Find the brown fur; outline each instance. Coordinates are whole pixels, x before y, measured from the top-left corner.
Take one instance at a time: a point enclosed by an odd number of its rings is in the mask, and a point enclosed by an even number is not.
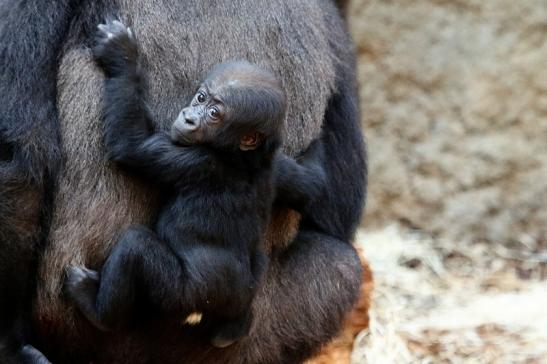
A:
[[[286,249],[288,245],[296,236],[301,218],[300,214],[294,210],[283,208],[273,210],[270,224],[265,234],[265,244],[267,251],[282,251]]]
[[[102,84],[100,77],[91,60],[91,55],[88,49],[79,48],[72,50],[66,54],[60,67],[60,73],[66,76],[59,80],[60,95],[58,100],[60,119],[67,122],[61,122],[61,137],[63,141],[64,172],[61,173],[52,223],[52,228],[49,238],[52,243],[45,250],[38,275],[42,278],[37,299],[37,318],[41,325],[49,325],[53,322],[58,322],[59,309],[63,310],[67,329],[74,329],[74,312],[67,307],[65,301],[60,300],[65,268],[70,265],[85,265],[95,269],[100,267],[119,233],[133,223],[150,223],[154,209],[155,192],[147,188],[144,184],[121,173],[105,159],[102,138],[102,128],[100,120],[100,99]],[[84,124],[78,122],[82,119],[92,118],[97,122]],[[79,69],[78,73],[70,73],[69,69]],[[85,94],[91,97],[80,97]]]
[[[353,310],[348,316],[344,325],[343,331],[327,345],[321,351],[316,357],[306,362],[306,364],[349,364],[354,341],[357,335],[362,331],[368,328],[369,324],[369,310],[371,302],[371,298],[373,287],[373,277],[368,263],[365,257],[363,250],[358,249],[359,254],[363,268],[363,275],[361,287],[361,293],[360,298]]]
[[[328,101],[334,90],[338,59],[330,44],[342,44],[346,39],[336,18],[328,17],[324,9],[330,6],[326,1],[236,0],[176,1],[118,0],[122,20],[135,31],[141,51],[142,65],[148,78],[148,100],[154,120],[159,120],[158,129],[167,130],[206,74],[215,64],[232,59],[245,59],[273,71],[281,81],[290,101],[285,125],[285,151],[293,156],[304,149],[320,132]],[[125,174],[106,161],[102,141],[102,121],[100,117],[102,90],[102,77],[92,62],[89,50],[82,46],[81,31],[76,22],[65,48],[60,67],[57,102],[60,114],[61,142],[64,165],[59,177],[48,243],[39,268],[38,294],[34,312],[34,322],[44,347],[52,347],[61,342],[70,342],[70,350],[77,352],[111,352],[112,357],[99,362],[104,363],[118,362],[130,352],[133,358],[151,338],[142,333],[110,335],[101,350],[97,341],[88,339],[89,328],[82,317],[62,297],[62,285],[68,265],[83,265],[96,269],[101,266],[117,238],[129,225],[140,223],[149,225],[154,221],[158,206],[157,193],[149,186]],[[294,237],[297,231],[299,217],[292,213],[277,212],[268,234],[270,247],[282,250]],[[271,325],[283,325],[266,319],[272,315],[283,317],[284,307],[271,307],[268,297],[284,290],[282,283],[275,281],[275,264],[262,293],[255,303],[258,315],[256,322],[269,321]],[[340,262],[340,280],[348,280],[353,273],[345,271],[347,262]],[[247,339],[267,342],[270,338],[258,335]],[[178,348],[181,344],[165,342],[162,351],[167,352],[170,344]],[[205,351],[203,355],[213,359],[216,354]],[[301,300],[300,305],[312,305],[313,301]],[[238,345],[231,349],[237,359]],[[333,295],[330,299],[335,300],[336,292],[326,292]],[[167,328],[161,327],[158,332],[168,332]]]
[[[10,212],[2,222],[2,228],[0,231],[0,241],[8,241],[11,237],[15,236],[22,240],[34,240],[39,231],[40,209],[40,202],[42,198],[42,194],[41,189],[33,186],[25,185],[22,186],[18,183],[8,183],[2,184],[2,190],[0,197],[7,196],[2,202],[5,209]],[[32,245],[28,244],[30,250]]]
[[[174,1],[154,2],[141,0],[120,1],[122,19],[137,33],[149,85],[149,100],[154,119],[163,121],[159,128],[167,129],[207,72],[217,63],[230,59],[246,59],[276,72],[291,99],[286,124],[286,151],[293,154],[305,147],[319,132],[328,97],[334,84],[335,61],[319,50],[327,48],[330,31],[323,25],[321,8],[313,2],[249,0],[245,7],[230,0],[217,1],[213,7],[210,1],[188,2]],[[65,268],[71,264],[82,264],[94,268],[102,262],[121,231],[131,224],[150,222],[156,211],[152,190],[122,174],[106,162],[102,145],[102,132],[100,114],[102,79],[91,59],[89,50],[77,47],[66,50],[60,69],[58,105],[60,114],[62,147],[65,164],[60,179],[49,243],[40,270],[41,283],[36,307],[38,320],[63,316],[66,327],[73,326],[74,316],[66,314],[66,303],[59,299]],[[217,22],[217,17],[234,17],[234,24],[221,27],[210,26]],[[257,27],[255,21],[265,14],[275,14],[267,22],[268,26]],[[310,21],[287,24],[286,17],[306,17]],[[183,14],[175,19],[171,14]]]

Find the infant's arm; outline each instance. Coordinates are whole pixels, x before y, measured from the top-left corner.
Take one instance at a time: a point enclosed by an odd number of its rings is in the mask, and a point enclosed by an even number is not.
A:
[[[106,75],[104,103],[105,143],[109,158],[130,170],[152,181],[167,184],[175,184],[195,173],[201,173],[204,168],[210,168],[213,162],[211,154],[199,146],[183,147],[174,145],[167,134],[153,132],[152,121],[144,101],[144,77],[138,65],[139,50],[135,37],[132,31],[119,21],[113,21],[100,25],[93,53],[96,62]]]
[[[296,160],[282,153],[277,156],[274,163],[276,192],[276,203],[284,205],[303,213],[311,201],[317,200],[323,196],[326,188],[326,175],[324,170],[322,161],[324,157],[324,152],[321,140],[314,140],[301,157]]]

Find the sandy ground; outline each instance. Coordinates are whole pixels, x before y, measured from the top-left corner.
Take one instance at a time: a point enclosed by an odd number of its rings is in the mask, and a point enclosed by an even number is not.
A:
[[[377,364],[408,363],[547,363],[547,291],[545,251],[538,251],[525,245],[510,248],[477,243],[467,244],[438,240],[395,226],[391,226],[375,231],[359,231],[357,244],[363,248],[372,268],[375,288],[371,312],[371,326],[356,337],[351,364],[372,363]]]

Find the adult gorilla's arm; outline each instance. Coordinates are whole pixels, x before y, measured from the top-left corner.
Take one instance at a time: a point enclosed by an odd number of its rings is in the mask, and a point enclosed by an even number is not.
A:
[[[357,255],[353,247],[348,243],[321,233],[301,230],[292,245],[273,264],[267,276],[266,283],[254,302],[255,310],[255,325],[250,336],[237,345],[229,363],[298,363],[308,358],[318,350],[338,332],[346,316],[358,298],[362,269]]]
[[[354,63],[350,55],[344,64],[339,66],[336,92],[331,98],[325,117],[321,141],[325,149],[324,168],[326,174],[327,188],[323,195],[309,206],[303,216],[300,232],[288,250],[280,254],[272,267],[263,290],[256,300],[255,306],[259,307],[256,325],[250,338],[244,345],[248,345],[243,355],[249,363],[269,363],[294,362],[307,358],[338,331],[345,317],[358,297],[362,274],[362,270],[357,253],[350,244],[361,216],[366,192],[366,165],[365,146],[359,125],[358,94],[355,84]],[[263,343],[279,343],[277,347]]]
[[[73,6],[77,5],[80,0],[58,0],[40,1],[15,0],[0,2],[0,142],[3,146],[5,159],[15,159],[24,174],[40,185],[47,173],[51,171],[58,160],[58,128],[56,107],[57,75],[59,54],[69,26]]]
[[[20,347],[26,340],[34,275],[33,268],[36,248],[42,239],[48,207],[47,187],[52,181],[52,175],[59,161],[57,122],[55,103],[57,86],[56,79],[58,54],[68,26],[72,1],[36,1],[15,0],[0,2],[0,292],[11,292],[0,296],[0,362],[11,363],[12,361],[47,362],[39,352],[29,347],[18,353],[26,359],[14,359]]]

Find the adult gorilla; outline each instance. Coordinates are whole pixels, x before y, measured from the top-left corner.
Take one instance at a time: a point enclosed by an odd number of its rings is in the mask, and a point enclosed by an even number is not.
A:
[[[0,2],[0,198],[0,254],[2,290],[18,287],[16,300],[25,301],[28,294],[25,289],[34,248],[45,242],[38,268],[37,292],[33,312],[34,337],[29,339],[55,363],[201,363],[295,363],[307,358],[334,335],[357,297],[361,273],[358,257],[350,244],[360,216],[365,195],[366,165],[358,115],[353,53],[336,5],[326,0],[185,0],[13,0]],[[101,109],[102,77],[91,60],[89,49],[97,24],[116,13],[137,32],[145,71],[148,77],[150,91],[147,98],[158,129],[167,129],[200,81],[215,64],[231,59],[245,59],[274,70],[288,93],[289,107],[285,128],[285,151],[295,156],[319,135],[326,144],[329,191],[321,203],[326,208],[313,210],[299,223],[293,212],[278,211],[269,233],[273,262],[253,306],[255,321],[248,337],[226,349],[213,349],[180,322],[169,322],[144,307],[135,308],[142,316],[128,330],[104,333],[96,331],[63,297],[62,285],[67,265],[84,265],[96,269],[101,266],[117,238],[130,224],[153,222],[162,198],[161,193],[106,162],[102,139]],[[0,332],[12,330],[23,334],[24,314],[12,300],[0,301],[3,313]]]

